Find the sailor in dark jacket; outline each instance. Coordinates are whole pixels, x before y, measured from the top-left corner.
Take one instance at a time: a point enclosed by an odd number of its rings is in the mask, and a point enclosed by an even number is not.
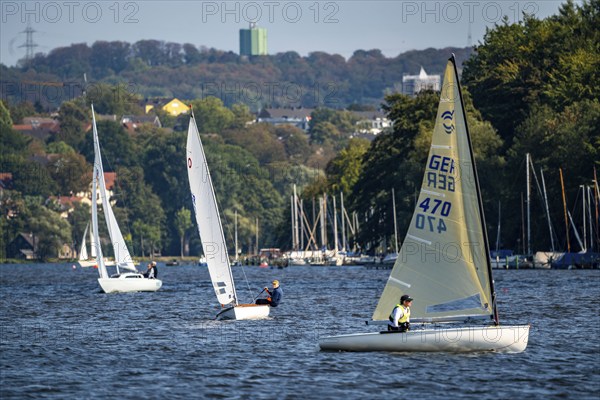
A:
[[[272,291],[265,287],[264,289],[270,296],[266,299],[257,299],[255,304],[267,304],[273,307],[277,307],[281,301],[283,294],[281,287],[280,289],[280,284],[278,280],[272,281],[273,287]]]

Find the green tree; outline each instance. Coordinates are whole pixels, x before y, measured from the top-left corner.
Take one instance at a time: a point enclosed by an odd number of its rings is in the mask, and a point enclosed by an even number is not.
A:
[[[70,154],[74,154],[76,153],[74,149],[63,141],[60,141],[56,142],[52,142],[47,145],[47,150],[46,148],[47,153],[54,154],[61,154],[65,155]]]
[[[57,184],[58,191],[62,195],[67,195],[77,193],[85,190],[88,186],[92,179],[91,169],[82,155],[73,153],[64,153],[53,156],[47,167],[50,175]]]
[[[368,140],[355,138],[350,140],[347,146],[333,159],[329,163],[326,168],[327,177],[329,182],[328,185],[334,193],[343,192],[345,196],[349,196],[359,178],[362,171],[364,154],[368,151],[370,144]]]
[[[115,190],[115,197],[117,201],[115,206],[123,210],[127,221],[132,221],[133,236],[138,237],[149,245],[153,255],[155,250],[159,249],[162,242],[161,237],[165,230],[165,225],[166,217],[159,197],[153,192],[151,188],[144,180],[144,173],[140,166],[131,168],[120,168],[117,172],[117,184]],[[158,232],[158,239],[156,236]]]
[[[184,246],[185,234],[188,229],[192,226],[191,218],[191,214],[188,208],[182,208],[178,210],[175,216],[175,225],[180,238],[181,247],[180,248],[180,255],[182,259],[184,255]]]
[[[99,114],[117,115],[119,117],[125,114],[130,114],[139,115],[144,112],[139,104],[140,98],[133,91],[135,87],[123,84],[111,85],[101,83],[88,86],[87,93],[87,101],[94,104],[95,112]]]
[[[71,228],[68,222],[61,218],[59,214],[46,208],[46,207],[40,205],[32,207],[30,217],[27,221],[26,225],[26,229],[33,233],[34,241],[37,245],[37,255],[40,259],[45,260],[51,257],[57,257],[61,247],[65,244],[71,244]]]
[[[60,107],[58,120],[60,124],[60,130],[56,135],[51,138],[55,141],[62,141],[74,148],[78,149],[80,145],[83,141],[85,136],[84,131],[84,123],[91,121],[91,111],[88,111],[81,100],[74,100],[62,103]]]
[[[86,228],[90,223],[91,211],[90,206],[84,203],[75,203],[73,212],[69,213],[68,221],[71,225],[72,231],[71,241],[76,244],[77,251],[79,251],[83,234]],[[90,224],[88,233],[88,238],[90,238],[92,234],[92,229]]]
[[[205,133],[221,133],[224,129],[229,127],[234,123],[235,117],[234,113],[223,105],[223,102],[218,98],[209,96],[203,99],[192,101],[192,104],[197,125],[200,132]]]

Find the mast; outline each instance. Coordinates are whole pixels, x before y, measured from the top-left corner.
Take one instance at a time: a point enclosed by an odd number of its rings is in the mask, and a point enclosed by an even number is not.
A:
[[[529,167],[531,162],[529,152],[526,155],[526,192],[527,214],[527,255],[531,255],[530,236],[531,225],[530,214],[530,176]]]
[[[337,215],[336,198],[334,194],[333,199],[333,219],[334,239],[334,256],[337,257],[338,247],[338,243],[337,222]]]
[[[496,295],[492,271],[488,236],[487,232],[480,188],[475,159],[472,146],[470,134],[468,126],[466,112],[462,112],[463,115],[469,151],[471,158],[476,190],[479,209],[480,219],[484,239],[485,253],[487,255],[484,262],[486,263],[489,277],[490,291],[492,302],[493,314],[493,318],[496,325],[499,325],[499,319],[497,307]],[[465,110],[464,102],[454,53],[450,59],[453,65],[460,101],[462,109]]]
[[[300,247],[298,248],[303,249],[304,247],[304,218],[303,200],[301,197],[300,202],[300,212],[299,216],[300,220]]]
[[[587,251],[587,242],[586,211],[586,189],[585,185],[581,185],[582,191],[582,207],[583,235],[583,242],[582,251],[585,252]]]
[[[594,166],[594,202],[596,210],[596,241],[597,239],[599,246],[600,244],[600,221],[598,209],[598,203],[600,195],[600,191],[598,189],[598,177],[596,173],[596,166]]]
[[[238,238],[237,219],[237,210],[235,210],[234,217],[234,231],[235,251],[235,255],[234,259],[236,262],[237,264],[238,258]]]
[[[554,240],[552,228],[549,211],[549,207],[548,203],[547,194],[544,177],[543,173],[543,169],[540,169],[543,191],[545,205],[547,218],[548,226],[550,235],[551,243],[551,249],[553,253],[555,250]]]
[[[559,168],[560,179],[562,192],[562,196],[564,212],[565,224],[566,232],[567,246],[567,250],[570,254],[570,249],[569,230],[567,212],[566,198],[565,194],[563,177],[562,168]]]
[[[341,212],[342,233],[342,248],[345,252],[347,250],[346,247],[346,234],[345,215],[344,200],[343,195],[343,191],[340,192]]]
[[[587,202],[588,219],[589,223],[590,241],[590,245],[589,250],[592,251],[594,246],[593,243],[593,227],[591,211],[591,206],[592,202],[591,197],[591,187],[587,185],[588,204]]]
[[[523,203],[524,205],[523,196],[523,192],[520,193],[521,199],[521,236],[522,234],[521,243],[521,249],[524,254],[525,252],[525,248],[526,244],[525,237],[525,213]]]
[[[299,215],[298,208],[298,200],[296,188],[296,186],[294,183],[293,188],[293,216],[294,238],[295,240],[294,245],[294,249],[297,250],[299,245],[299,232],[298,213]]]
[[[296,241],[294,223],[294,201],[293,196],[294,195],[290,196],[290,213],[291,223],[292,243],[292,250],[296,250]]]
[[[498,212],[498,222],[497,229],[496,248],[496,252],[500,251],[499,250],[500,237],[501,227],[501,203],[502,202],[498,201],[498,207],[499,205]]]
[[[395,192],[393,187],[392,190],[392,195],[393,207],[394,227],[394,232],[395,238],[394,242],[395,246],[395,251],[397,255],[399,253],[398,244],[398,239],[397,220],[396,207],[395,196]]]
[[[255,222],[256,232],[256,239],[255,244],[256,252],[257,256],[260,256],[259,245],[259,225],[258,218],[256,218],[256,224]]]

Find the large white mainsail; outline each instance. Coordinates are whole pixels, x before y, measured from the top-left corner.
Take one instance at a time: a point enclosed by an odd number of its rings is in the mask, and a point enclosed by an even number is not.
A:
[[[450,59],[446,67],[442,92],[425,173],[415,212],[397,260],[373,315],[373,320],[386,320],[394,306],[403,294],[410,294],[415,300],[411,308],[411,319],[439,319],[455,317],[484,317],[495,318],[495,308],[492,283],[490,272],[488,243],[475,166],[453,59]]]
[[[193,204],[200,237],[206,258],[209,272],[218,301],[223,305],[237,305],[237,298],[230,265],[229,258],[219,213],[213,186],[205,155],[194,116],[192,112],[188,130],[187,143],[187,158],[188,174]]]
[[[97,222],[96,189],[96,185],[99,187],[103,208],[108,230],[113,248],[117,269],[122,268],[135,272],[137,272],[113,212],[107,192],[105,182],[99,142],[93,105],[92,106],[93,130],[93,137],[95,157],[94,167],[93,198],[93,210],[92,214],[96,217],[93,221],[94,229],[94,238],[99,244],[99,237],[96,233],[97,229]],[[101,253],[100,245],[97,253]],[[105,267],[103,261],[101,266]],[[106,277],[101,274],[101,277]],[[101,256],[96,258],[102,258]]]

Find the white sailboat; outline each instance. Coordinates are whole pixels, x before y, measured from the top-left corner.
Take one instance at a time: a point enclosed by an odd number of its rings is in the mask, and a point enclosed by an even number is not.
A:
[[[402,295],[408,294],[415,299],[411,308],[411,330],[406,332],[374,332],[324,337],[319,340],[321,350],[368,351],[432,351],[465,352],[492,351],[516,353],[524,351],[528,343],[529,325],[499,326],[489,253],[489,248],[478,181],[454,56],[447,63],[437,117],[423,181],[416,209],[399,255],[372,317],[373,321],[386,321]],[[489,325],[465,325],[479,320],[487,320]],[[415,328],[418,322],[424,323],[420,328]]]
[[[89,229],[89,222],[85,228],[83,236],[80,250],[79,254],[78,261],[79,266],[83,268],[95,266],[97,265],[96,256],[96,247],[93,236],[91,234],[90,253],[88,253],[87,248],[87,236]],[[112,261],[105,259],[104,262],[106,266],[113,266],[116,264]]]
[[[217,319],[258,319],[267,317],[269,313],[269,305],[240,304],[237,297],[228,254],[213,186],[206,159],[193,112],[192,110],[189,126],[187,140],[187,157],[188,175],[193,205],[199,232],[211,279],[218,301],[224,309],[217,314]]]
[[[92,104],[93,132],[94,154],[95,154],[92,193],[92,221],[93,239],[96,244],[96,262],[100,276],[98,281],[104,293],[123,292],[156,291],[162,286],[162,281],[158,279],[150,279],[138,272],[133,263],[125,242],[111,207],[107,193],[102,163],[94,110]],[[114,252],[115,264],[117,271],[115,275],[109,276],[103,256],[99,238],[97,200],[97,192],[99,188],[105,218]],[[129,272],[121,272],[122,268]]]

